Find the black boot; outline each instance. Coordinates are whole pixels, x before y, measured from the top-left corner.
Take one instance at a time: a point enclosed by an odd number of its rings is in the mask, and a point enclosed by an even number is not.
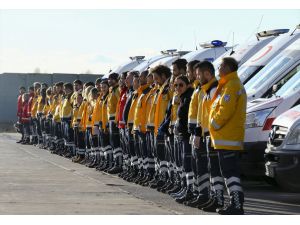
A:
[[[194,196],[192,189],[192,185],[189,185],[186,190],[186,191],[182,193],[183,194],[177,197],[175,197],[176,202],[180,203],[182,204],[183,202],[191,200]]]
[[[210,199],[208,193],[199,193],[197,197],[191,200],[184,203],[186,206],[195,207],[200,207],[207,204],[208,203]]]
[[[224,206],[224,201],[223,190],[217,190],[211,197],[211,199],[209,203],[205,205],[199,205],[198,208],[201,209],[206,212],[215,212],[219,209],[222,209]]]
[[[121,166],[115,165],[117,166],[115,166],[111,169],[107,171],[109,174],[114,174],[121,173],[123,170]]]
[[[181,181],[181,188],[178,192],[170,194],[171,197],[176,198],[182,196],[184,192],[185,193],[187,190],[186,177],[183,177]]]
[[[227,208],[223,209],[221,209],[217,210],[218,213],[222,215],[244,215],[243,205],[244,201],[244,196],[243,192],[237,191],[233,191],[230,195],[231,199],[230,204]]]
[[[180,190],[181,190],[181,180],[179,174],[175,174],[175,180],[174,187],[166,192],[170,195],[176,193]]]

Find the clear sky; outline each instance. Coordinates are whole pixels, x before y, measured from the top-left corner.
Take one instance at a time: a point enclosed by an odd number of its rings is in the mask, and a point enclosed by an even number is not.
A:
[[[175,48],[182,50],[194,50],[197,43],[218,39],[229,42],[229,45],[243,43],[253,38],[255,33],[262,30],[284,28],[294,29],[296,25],[300,23],[300,10],[186,10],[124,10],[0,10],[0,72],[33,72],[37,67],[42,72],[82,73],[88,71],[95,73],[107,73],[109,69],[127,60],[129,56],[138,55],[152,56],[158,54],[161,50]]]

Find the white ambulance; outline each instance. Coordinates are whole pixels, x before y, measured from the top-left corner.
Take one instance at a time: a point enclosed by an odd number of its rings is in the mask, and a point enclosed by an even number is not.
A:
[[[245,87],[249,101],[257,99],[257,98],[269,96],[272,92],[275,85],[279,86],[300,70],[300,38],[291,44],[284,50],[280,53],[273,59],[259,72],[251,79],[245,84]]]
[[[282,74],[286,75],[276,84],[276,88],[273,88],[273,93],[270,92],[266,98],[260,98],[248,103],[247,110],[246,120],[244,152],[241,165],[244,174],[255,175],[264,175],[264,152],[268,139],[269,132],[270,132],[272,123],[276,117],[296,105],[300,103],[300,47],[296,52],[297,58],[294,60],[294,64],[290,65],[289,70],[280,70]],[[279,75],[275,74],[270,73],[270,77],[277,76]],[[261,83],[262,88],[265,83]],[[291,57],[288,53],[286,56]],[[266,93],[267,89],[265,89]]]
[[[287,190],[295,192],[300,192],[300,181],[299,177],[300,173],[300,103],[298,105],[282,114],[273,122],[272,129],[270,133],[267,147],[265,157],[266,176],[270,178],[275,180],[281,187]]]
[[[190,52],[182,57],[180,57],[185,59],[189,62],[195,60],[204,61],[208,61],[212,62],[214,61],[226,52],[230,52],[232,48],[233,47],[226,47],[227,42],[223,42],[218,40],[213,40],[212,42],[208,43],[204,43],[200,45],[201,49],[194,51]]]
[[[172,62],[179,58],[180,57],[190,52],[188,51],[178,51],[175,49],[169,49],[171,50],[167,50],[161,51],[161,54],[150,58],[149,60],[145,60],[145,61],[134,68],[131,70],[139,71],[140,73],[147,69],[148,69],[154,65],[163,64],[171,64],[167,62]]]
[[[244,84],[248,82],[250,80],[266,65],[276,56],[283,50],[286,48],[300,37],[300,26],[296,26],[298,27],[291,33],[286,33],[281,35],[272,41],[254,55],[245,63],[238,69],[238,74],[241,80]]]
[[[102,78],[103,79],[108,78],[109,74],[113,73],[117,73],[120,74],[124,72],[132,70],[133,68],[142,63],[145,61],[145,56],[132,56],[134,57],[129,57],[130,60],[126,62],[119,65],[113,69],[109,71],[109,73],[104,75]]]
[[[226,52],[213,62],[216,72],[222,62],[222,58],[227,57],[232,57],[236,59],[239,64],[239,66],[243,65],[247,60],[272,41],[277,37],[282,34],[289,32],[289,29],[275,29],[277,30],[273,30],[263,31],[256,34],[255,39],[250,41],[231,50]]]

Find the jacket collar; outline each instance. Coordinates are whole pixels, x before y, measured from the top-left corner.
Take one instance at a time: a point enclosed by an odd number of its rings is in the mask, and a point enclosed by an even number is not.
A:
[[[232,72],[220,78],[219,83],[220,85],[224,86],[228,81],[232,80],[239,79],[237,73],[237,71],[233,71],[235,72]]]
[[[215,76],[213,79],[212,79],[207,83],[201,86],[201,89],[204,90],[202,91],[206,93],[207,91],[216,80]]]

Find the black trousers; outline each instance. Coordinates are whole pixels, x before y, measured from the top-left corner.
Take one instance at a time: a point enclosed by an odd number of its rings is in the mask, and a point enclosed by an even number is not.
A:
[[[210,162],[210,167],[213,184],[215,187],[219,185],[219,187],[224,186],[224,184],[226,184],[227,190],[230,194],[235,191],[242,192],[244,192],[243,191],[240,179],[240,169],[238,163],[240,155],[240,152],[237,150],[232,150],[214,149],[210,147],[210,152],[209,156]],[[210,142],[210,138],[209,137],[206,139]],[[211,146],[209,142],[207,146]]]

